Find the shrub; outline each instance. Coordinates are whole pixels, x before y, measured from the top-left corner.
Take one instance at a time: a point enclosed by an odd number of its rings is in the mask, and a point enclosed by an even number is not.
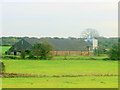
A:
[[[21,58],[24,59],[25,59],[26,55],[27,55],[25,51],[22,51],[21,54]]]
[[[6,73],[5,72],[5,67],[4,63],[0,61],[0,74]]]
[[[50,51],[53,51],[53,46],[49,43],[46,41],[42,41],[44,42],[39,42],[33,45],[31,49],[31,54],[37,57],[37,59],[44,59],[44,60],[52,58],[53,54],[52,55]]]
[[[108,53],[110,59],[115,60],[120,60],[120,42],[118,43],[113,44],[113,46],[112,47]]]
[[[29,59],[36,59],[36,57],[34,55],[30,54],[28,58]]]
[[[18,59],[20,57],[13,55],[2,55],[2,58],[7,59]]]
[[[101,47],[99,47],[99,48],[94,50],[93,53],[95,56],[99,56],[103,54],[107,54],[107,50],[105,48]]]

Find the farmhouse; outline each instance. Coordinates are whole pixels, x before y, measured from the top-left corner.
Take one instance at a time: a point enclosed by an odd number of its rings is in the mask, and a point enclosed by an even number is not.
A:
[[[9,54],[17,55],[21,54],[19,53],[24,50],[25,51],[30,51],[30,49],[35,43],[43,41],[47,41],[53,45],[54,46],[54,50],[56,51],[51,51],[56,55],[63,55],[67,53],[69,55],[88,55],[88,45],[84,40],[76,39],[70,40],[72,39],[44,39],[40,38],[42,39],[30,38],[25,38],[27,39],[23,39],[18,42],[15,44],[8,50]]]

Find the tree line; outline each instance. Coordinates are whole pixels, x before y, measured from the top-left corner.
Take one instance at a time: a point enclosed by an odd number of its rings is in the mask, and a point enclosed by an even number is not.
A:
[[[110,47],[114,44],[112,43],[117,43],[118,42],[118,38],[116,37],[112,38],[111,36],[111,38],[101,37],[96,38],[98,39],[99,46],[102,48],[106,48],[107,49],[112,48]],[[3,46],[12,46],[13,45],[20,40],[24,38],[38,38],[36,37],[1,37],[0,40],[0,45]],[[45,39],[70,39],[71,40],[76,39],[80,39],[84,40],[86,38],[80,38],[70,37],[66,38],[54,37],[42,37]]]

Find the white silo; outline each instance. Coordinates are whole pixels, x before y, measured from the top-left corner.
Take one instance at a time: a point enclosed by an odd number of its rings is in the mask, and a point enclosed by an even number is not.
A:
[[[98,40],[93,38],[89,39],[91,38],[87,39],[85,39],[85,42],[87,42],[89,48],[88,51],[90,55],[93,55],[94,54],[94,50],[98,49]]]
[[[97,39],[93,39],[92,42],[93,42],[92,46],[93,44],[92,48],[93,46],[93,50],[98,48],[98,40]]]

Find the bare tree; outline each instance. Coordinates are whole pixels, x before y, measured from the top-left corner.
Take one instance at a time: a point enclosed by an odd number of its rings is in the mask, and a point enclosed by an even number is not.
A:
[[[89,28],[85,30],[81,33],[81,37],[84,38],[95,38],[99,37],[99,35],[98,31],[94,29]]]

